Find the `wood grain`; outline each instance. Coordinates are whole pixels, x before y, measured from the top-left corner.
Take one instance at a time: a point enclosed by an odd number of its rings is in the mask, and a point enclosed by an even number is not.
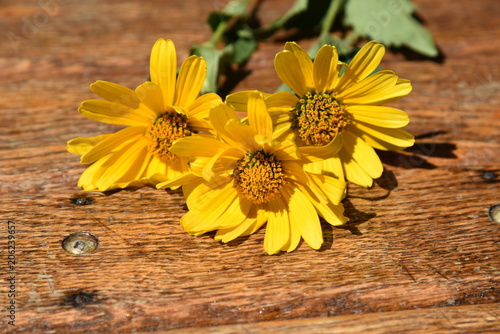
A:
[[[407,110],[412,120],[407,129],[418,137],[416,145],[404,152],[381,152],[386,171],[370,191],[351,185],[345,205],[352,222],[342,228],[333,228],[324,223],[325,243],[319,252],[302,243],[294,253],[269,256],[263,252],[264,230],[226,245],[213,241],[213,233],[196,238],[185,233],[178,223],[185,209],[181,192],[146,189],[108,193],[85,193],[75,186],[83,168],[77,157],[65,151],[65,141],[78,136],[90,136],[112,131],[117,128],[85,119],[75,111],[81,101],[94,97],[87,86],[99,78],[134,87],[146,79],[150,48],[158,37],[174,39],[180,59],[186,56],[190,45],[210,38],[204,19],[211,10],[223,8],[225,1],[161,1],[25,1],[21,4],[12,0],[1,3],[0,24],[6,38],[1,39],[0,64],[4,75],[0,77],[0,193],[2,274],[7,272],[6,249],[7,221],[15,222],[17,247],[16,284],[16,333],[148,332],[169,330],[220,333],[314,332],[371,333],[408,332],[493,333],[499,327],[500,269],[500,225],[488,216],[489,207],[499,204],[500,150],[500,111],[498,51],[500,46],[499,7],[494,0],[469,1],[461,0],[450,4],[427,0],[415,1],[425,25],[432,32],[445,58],[442,63],[388,52],[381,66],[413,81],[414,90],[408,97],[392,105]],[[282,40],[265,42],[247,65],[248,75],[233,88],[273,91],[279,84],[272,62],[275,53],[284,47]],[[76,231],[90,231],[100,240],[96,252],[85,256],[72,256],[62,249],[63,238]],[[261,14],[263,22],[285,12],[293,0],[264,1]],[[3,274],[0,300],[1,328],[8,332],[4,311],[8,301]],[[76,205],[72,199],[84,196],[94,199],[90,205]],[[22,38],[19,44],[12,45],[10,32]],[[306,46],[314,42],[313,38],[299,41]],[[31,33],[28,22],[39,22]],[[46,19],[47,4],[55,4]]]
[[[260,322],[251,324],[230,325],[205,328],[198,327],[175,331],[179,333],[208,333],[212,334],[225,333],[335,333],[368,333],[372,334],[379,333],[472,333],[476,332],[487,333],[497,333],[500,326],[498,315],[499,308],[498,304],[486,304],[481,305],[405,311],[377,313],[297,320]]]

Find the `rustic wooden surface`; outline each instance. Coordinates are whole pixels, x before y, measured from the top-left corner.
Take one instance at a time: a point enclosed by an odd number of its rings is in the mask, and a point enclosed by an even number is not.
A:
[[[147,78],[149,50],[158,37],[174,39],[181,59],[185,57],[191,44],[205,41],[210,35],[204,19],[211,10],[221,9],[226,1],[71,1],[5,0],[0,3],[0,69],[0,175],[1,263],[0,328],[5,331],[14,329],[7,325],[7,226],[10,219],[16,225],[16,331],[20,333],[144,332],[174,329],[188,333],[301,332],[362,333],[406,332],[492,333],[500,328],[500,224],[488,217],[489,208],[500,203],[500,130],[499,91],[500,7],[497,0],[439,2],[432,0],[418,0],[419,15],[436,40],[445,58],[442,63],[400,54],[387,54],[381,66],[413,81],[414,90],[408,97],[392,105],[407,110],[412,120],[407,129],[418,137],[417,144],[406,152],[381,154],[387,171],[371,191],[350,187],[346,208],[353,222],[341,229],[324,225],[325,243],[319,252],[303,244],[293,253],[267,257],[263,250],[264,229],[247,238],[226,245],[213,241],[213,234],[195,238],[185,233],[178,222],[185,209],[181,193],[150,190],[84,193],[75,186],[83,167],[75,156],[65,151],[65,141],[78,136],[90,136],[112,131],[113,127],[82,118],[76,110],[80,102],[94,97],[87,85],[101,78],[134,88]],[[250,72],[234,89],[256,88],[272,92],[280,83],[273,70],[273,55],[283,47],[282,41],[264,43],[246,67]],[[90,231],[100,240],[97,250],[88,256],[73,256],[62,250],[62,240],[72,232]],[[274,0],[264,1],[259,15],[264,22],[284,12],[292,0]],[[95,202],[85,206],[73,204],[71,198],[90,196]],[[12,44],[8,32],[21,38]],[[305,38],[299,43],[309,46],[314,40]]]

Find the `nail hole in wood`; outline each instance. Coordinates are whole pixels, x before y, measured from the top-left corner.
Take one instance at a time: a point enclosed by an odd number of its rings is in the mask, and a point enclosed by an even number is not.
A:
[[[84,255],[89,254],[93,252],[97,249],[98,244],[98,240],[96,236],[89,232],[85,231],[79,231],[69,235],[63,240],[62,245],[63,249],[70,254],[75,255]]]
[[[500,223],[500,204],[496,204],[498,205],[494,205],[489,208],[489,216],[492,221],[498,223]]]
[[[76,205],[82,206],[87,205],[94,203],[94,198],[90,197],[86,197],[84,196],[82,197],[75,197],[70,199],[70,202]]]

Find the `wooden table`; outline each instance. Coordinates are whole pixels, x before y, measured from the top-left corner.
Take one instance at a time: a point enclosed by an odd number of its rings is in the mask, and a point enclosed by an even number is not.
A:
[[[463,333],[500,331],[500,224],[488,216],[490,208],[500,203],[500,97],[499,93],[500,7],[497,0],[441,2],[433,0],[416,0],[420,15],[445,57],[442,63],[421,59],[407,59],[401,54],[387,54],[381,66],[413,81],[414,90],[408,97],[391,105],[408,111],[412,120],[407,129],[418,137],[416,145],[404,152],[381,154],[387,172],[370,191],[351,185],[345,205],[352,222],[341,229],[324,225],[325,245],[317,252],[302,243],[296,252],[270,257],[263,252],[264,229],[245,239],[226,244],[215,242],[212,235],[192,238],[178,223],[185,210],[181,192],[144,189],[103,194],[98,192],[84,193],[75,184],[84,167],[76,156],[65,151],[66,140],[114,131],[115,127],[88,120],[76,113],[80,102],[94,97],[87,85],[101,78],[133,88],[147,79],[150,48],[158,37],[174,39],[181,59],[186,57],[190,45],[208,40],[210,33],[204,19],[210,11],[221,9],[227,1],[122,1],[4,0],[0,5],[0,66],[2,70],[0,102],[1,281],[0,308],[1,329],[25,333],[143,332],[172,330],[187,333],[250,333],[265,332],[308,333],[425,333],[438,332]],[[282,40],[265,42],[247,65],[249,73],[232,91],[254,88],[272,92],[280,83],[273,69],[273,55],[284,46]],[[98,237],[98,249],[90,255],[73,256],[62,249],[62,241],[73,232],[87,231]],[[259,15],[265,23],[284,12],[293,0],[274,0],[264,1]],[[8,262],[8,227],[15,228],[16,258],[13,274]],[[15,327],[7,324],[11,299],[15,301]],[[8,296],[11,277],[15,278],[15,299]],[[72,199],[84,196],[93,199],[81,204]],[[307,47],[315,41],[309,38],[298,42]]]

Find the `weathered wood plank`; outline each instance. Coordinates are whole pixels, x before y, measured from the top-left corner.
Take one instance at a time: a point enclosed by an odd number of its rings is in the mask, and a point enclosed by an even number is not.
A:
[[[15,54],[9,39],[0,40],[0,65],[4,74],[0,79],[0,195],[1,250],[9,219],[17,225],[17,332],[149,331],[211,326],[214,333],[279,331],[299,332],[305,328],[320,331],[334,327],[345,332],[424,331],[491,332],[498,327],[498,311],[500,264],[500,225],[488,216],[489,207],[499,204],[500,166],[499,84],[500,68],[496,65],[500,34],[495,18],[499,8],[494,0],[455,2],[452,7],[426,0],[417,1],[426,25],[432,32],[446,57],[442,64],[421,60],[408,61],[400,54],[388,54],[382,65],[413,81],[414,92],[393,105],[407,110],[413,120],[407,129],[418,137],[417,145],[405,152],[381,152],[386,171],[370,191],[352,186],[345,204],[352,223],[339,229],[323,224],[326,244],[317,252],[302,244],[296,252],[269,257],[263,251],[264,231],[226,245],[213,241],[213,234],[195,238],[185,233],[178,222],[185,209],[181,193],[146,189],[108,193],[82,193],[75,184],[84,167],[78,163],[78,157],[65,152],[65,141],[78,136],[89,136],[114,131],[115,127],[86,120],[75,111],[82,100],[94,98],[87,86],[98,78],[134,87],[147,77],[149,50],[158,37],[173,38],[180,54],[185,56],[190,45],[210,37],[203,20],[210,10],[220,9],[224,4],[188,0],[169,3],[168,11],[163,1],[82,2],[60,1],[61,5],[33,35],[27,35]],[[258,88],[272,92],[280,83],[273,70],[273,55],[283,47],[283,41],[269,41],[246,65],[251,72],[234,89]],[[27,1],[22,3],[3,1],[1,30],[22,35],[25,19],[31,19],[42,10],[40,1]],[[92,232],[100,241],[96,253],[73,257],[60,246],[67,235],[80,230]],[[263,3],[262,18],[268,21],[286,9],[292,1],[281,0]],[[94,198],[94,202],[85,206],[75,205],[71,199],[83,196]],[[1,293],[0,302],[4,307],[7,294]]]
[[[227,334],[232,333],[330,333],[413,333],[497,333],[500,326],[499,317],[499,304],[485,304],[480,305],[419,310],[367,314],[298,320],[259,322],[259,323],[186,329],[174,332],[186,334],[202,332],[212,334],[223,333]]]
[[[353,221],[347,228],[332,228],[324,225],[326,243],[319,253],[303,245],[292,255],[268,256],[263,253],[263,230],[245,240],[224,245],[214,241],[211,236],[189,237],[177,223],[182,212],[183,200],[178,192],[161,192],[145,189],[133,192],[118,192],[108,196],[98,193],[91,193],[95,203],[78,207],[69,200],[81,193],[69,190],[38,196],[13,196],[3,207],[14,208],[3,215],[16,222],[20,260],[19,276],[29,278],[29,283],[19,287],[24,312],[30,314],[30,326],[58,326],[56,319],[72,328],[99,328],[102,315],[107,314],[105,324],[110,328],[122,326],[130,312],[140,314],[141,323],[132,322],[122,329],[141,328],[146,325],[156,329],[269,320],[365,313],[496,302],[499,296],[498,224],[491,221],[486,212],[497,192],[497,184],[478,182],[471,170],[442,170],[429,171],[423,177],[410,179],[411,170],[401,172],[398,186],[387,197],[387,190],[377,186],[371,192],[353,188],[347,205]],[[91,231],[99,238],[99,250],[88,256],[73,257],[62,250],[61,243],[65,236],[77,230]],[[76,309],[70,300],[78,291],[92,295],[92,303]],[[445,184],[446,192],[435,191],[436,184]],[[80,323],[83,315],[89,318],[85,325]],[[45,312],[50,312],[51,318],[45,318]],[[445,208],[435,203],[447,203]],[[70,318],[77,322],[64,323]]]

